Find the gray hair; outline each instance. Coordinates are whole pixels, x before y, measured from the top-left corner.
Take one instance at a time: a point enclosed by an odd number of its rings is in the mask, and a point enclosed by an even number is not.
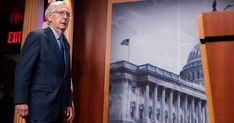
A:
[[[51,13],[55,12],[56,11],[56,7],[59,5],[63,4],[67,5],[66,2],[62,1],[55,1],[57,2],[52,2],[48,7],[45,12],[45,18],[48,19],[48,15]],[[48,21],[48,20],[47,19],[47,21]]]

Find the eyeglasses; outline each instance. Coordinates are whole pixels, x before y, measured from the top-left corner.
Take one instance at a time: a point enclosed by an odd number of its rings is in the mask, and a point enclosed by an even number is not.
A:
[[[71,15],[71,13],[67,11],[54,11],[54,13],[56,13],[62,16],[66,15],[69,19]]]

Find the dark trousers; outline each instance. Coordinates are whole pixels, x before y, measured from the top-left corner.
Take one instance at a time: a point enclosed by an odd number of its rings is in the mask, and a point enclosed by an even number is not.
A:
[[[32,118],[29,117],[31,116],[28,117],[26,121],[28,122],[26,123],[63,123],[64,122],[63,117],[64,119],[64,113],[62,113],[62,108],[60,108],[59,113],[60,111],[59,115],[60,114],[57,120],[56,118],[56,121],[52,121],[40,120],[36,120]]]
[[[63,118],[62,117],[57,120],[55,121],[43,121],[39,120],[29,119],[28,118],[27,123],[63,123]]]
[[[44,120],[46,121],[42,120],[44,121],[40,120],[31,119],[30,116],[28,117],[26,121],[28,122],[26,123],[63,123],[63,115],[60,113],[61,114],[57,120],[55,121],[48,121]]]

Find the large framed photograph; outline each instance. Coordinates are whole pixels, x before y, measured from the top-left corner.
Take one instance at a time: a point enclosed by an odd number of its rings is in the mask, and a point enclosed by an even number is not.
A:
[[[108,117],[109,123],[209,123],[205,88],[201,61],[200,46],[198,31],[197,16],[203,12],[210,12],[217,4],[217,10],[223,10],[227,4],[232,0],[223,0],[216,3],[212,0],[145,0],[145,1],[117,3],[112,4],[112,19],[111,42],[109,92],[109,110]]]

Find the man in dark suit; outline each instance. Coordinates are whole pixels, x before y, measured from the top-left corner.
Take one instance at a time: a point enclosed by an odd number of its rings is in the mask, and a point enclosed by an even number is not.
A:
[[[70,85],[70,66],[69,45],[66,39],[63,34],[67,27],[69,22],[70,16],[70,11],[68,7],[64,1],[58,1],[50,4],[45,13],[45,14],[49,27],[45,29],[38,30],[30,32],[27,37],[24,45],[21,51],[19,59],[16,67],[15,74],[15,96],[14,100],[16,112],[21,116],[27,118],[29,123],[63,123],[64,114],[69,122],[71,118],[72,114],[71,102],[72,104]]]

